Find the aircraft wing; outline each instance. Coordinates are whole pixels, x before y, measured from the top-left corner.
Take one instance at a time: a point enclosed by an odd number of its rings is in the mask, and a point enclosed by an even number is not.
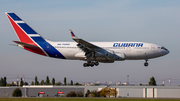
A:
[[[71,29],[70,31],[71,35],[73,40],[77,42],[78,44],[76,45],[80,48],[85,52],[92,51],[94,51],[98,49],[102,49],[102,48],[95,45],[84,40],[77,37],[72,31]]]
[[[106,50],[100,47],[86,41],[82,39],[80,39],[71,31],[73,30],[69,30],[71,34],[73,40],[77,42],[78,43],[77,46],[86,53],[85,54],[85,55],[87,59],[90,58],[94,58],[94,59],[96,62],[95,58],[96,60],[98,56],[100,58],[105,60],[100,60],[98,61],[105,62],[114,62],[114,60],[112,60],[117,58],[118,60],[120,57],[116,55],[114,57],[114,51],[110,50]]]

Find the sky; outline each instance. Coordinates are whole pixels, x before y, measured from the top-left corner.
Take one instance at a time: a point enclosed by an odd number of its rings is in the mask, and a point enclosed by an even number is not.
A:
[[[180,49],[179,45],[180,43],[180,0],[22,0],[0,0],[0,44],[1,48],[0,53],[0,77],[7,76],[7,82],[11,83],[12,81],[16,81],[18,74],[20,79],[24,74],[25,81],[30,82],[34,81],[35,76],[37,76],[39,82],[46,79],[48,75],[50,79],[55,78],[56,82],[63,82],[65,76],[67,78],[67,82],[73,81],[82,83],[87,82],[93,82],[98,81],[102,82],[106,81],[119,82],[124,83],[127,79],[127,75],[129,75],[129,84],[148,84],[152,76],[155,78],[158,85],[162,85],[162,79],[165,78],[165,85],[168,85],[168,78],[171,77],[171,85],[176,86],[180,85],[180,53],[179,55]],[[152,43],[165,46],[170,52],[168,55],[161,57],[149,60],[149,66],[144,68],[144,60],[129,60],[112,63],[100,63],[99,67],[85,68],[83,66],[84,61],[74,60],[67,60],[57,59],[41,56],[27,51],[15,46],[9,45],[14,43],[11,41],[18,40],[18,39],[7,18],[4,12],[14,12],[37,32],[43,37],[52,41],[68,41],[73,42],[68,29],[72,29],[77,36],[87,41],[97,41],[101,42],[108,41],[136,41]]]

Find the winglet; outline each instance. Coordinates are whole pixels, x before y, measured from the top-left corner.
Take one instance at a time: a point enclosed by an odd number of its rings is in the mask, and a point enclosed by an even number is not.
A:
[[[71,34],[72,38],[77,38],[77,37],[70,28],[69,30]]]

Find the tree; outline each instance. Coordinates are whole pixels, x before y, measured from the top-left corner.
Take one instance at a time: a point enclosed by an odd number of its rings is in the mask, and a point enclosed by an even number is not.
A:
[[[34,82],[32,80],[31,85],[34,85]]]
[[[49,85],[50,83],[49,77],[47,75],[46,80],[46,81],[45,85]]]
[[[13,81],[11,84],[11,86],[16,86]]]
[[[21,77],[20,85],[22,88],[23,85],[23,81]]]
[[[3,78],[1,76],[0,85],[1,86],[3,86]]]
[[[68,93],[67,93],[66,97],[76,97],[77,94],[73,91],[72,91]]]
[[[156,86],[156,81],[154,77],[151,77],[149,83],[150,86]]]
[[[29,85],[26,81],[24,84],[25,85]]]
[[[1,76],[0,85],[1,86],[6,86],[7,82],[6,81],[6,77],[4,77],[4,80]]]
[[[84,97],[84,95],[82,91],[78,91],[76,94],[77,97]]]
[[[93,91],[91,91],[91,97],[97,97],[98,95],[97,96],[97,91],[95,90]]]
[[[55,85],[55,79],[53,77],[52,81],[52,85]]]
[[[73,85],[73,82],[72,79],[70,85]]]
[[[76,85],[81,85],[81,84],[77,82],[78,83],[73,84]]]
[[[88,95],[91,94],[90,90],[88,89],[86,93],[86,97],[90,96]]]
[[[4,77],[3,82],[3,86],[6,86],[7,82],[6,81],[6,77]]]
[[[66,85],[66,77],[64,77],[64,85]]]
[[[115,90],[115,99],[117,95],[116,87]]]
[[[57,83],[54,84],[56,85],[61,85],[61,82],[57,82]]]
[[[12,84],[7,83],[6,86],[12,86]]]
[[[94,86],[99,86],[99,84],[94,84]]]
[[[43,85],[45,84],[43,79],[40,84]]]
[[[13,93],[12,96],[15,97],[22,97],[22,91],[18,88],[16,88]]]
[[[39,85],[38,79],[36,75],[35,78],[35,85]]]
[[[110,88],[107,87],[103,88],[100,92],[100,96],[102,97],[104,97],[109,96],[107,97],[114,96],[115,97],[117,93],[117,91],[116,90],[109,87]]]

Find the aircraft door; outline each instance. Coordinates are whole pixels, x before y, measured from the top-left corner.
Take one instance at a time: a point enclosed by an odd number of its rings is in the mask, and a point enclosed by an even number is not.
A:
[[[151,45],[151,51],[154,52],[155,52],[155,46],[153,45]]]

